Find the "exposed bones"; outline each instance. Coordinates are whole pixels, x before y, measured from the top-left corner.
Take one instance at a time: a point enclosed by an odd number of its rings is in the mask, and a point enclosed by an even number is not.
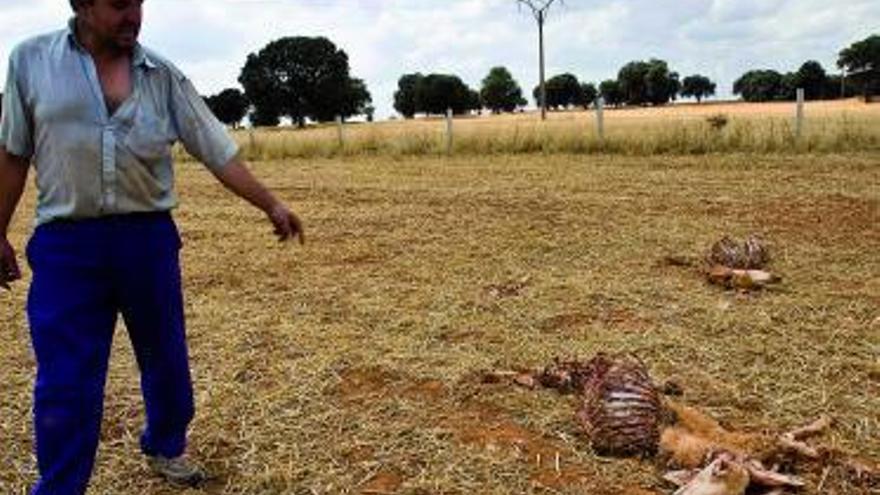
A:
[[[661,397],[642,362],[630,355],[611,356],[601,353],[588,361],[556,359],[540,372],[493,372],[486,375],[494,381],[504,378],[529,388],[539,385],[567,393],[578,393],[580,401],[577,417],[598,453],[613,455],[647,455],[659,453],[670,465],[684,469],[667,473],[665,478],[679,487],[678,495],[742,495],[747,490],[740,487],[741,472],[746,475],[748,494],[777,495],[805,484],[800,478],[780,471],[780,464],[789,467],[804,460],[813,467],[838,470],[861,486],[880,487],[880,466],[836,451],[811,446],[804,440],[825,430],[833,423],[829,417],[823,417],[807,425],[782,434],[733,432],[723,428],[717,421],[695,409]]]
[[[733,289],[748,290],[762,288],[769,284],[776,283],[782,280],[780,277],[767,271],[750,269],[733,269],[720,265],[715,265],[708,268],[706,272],[707,278],[711,283]]]
[[[581,407],[577,413],[580,423],[589,436],[595,451],[614,455],[642,455],[655,453],[659,440],[662,406],[659,392],[652,382],[643,363],[628,355],[612,357],[600,354],[587,363],[586,372],[580,375]]]
[[[743,495],[751,480],[747,471],[742,465],[735,462],[731,462],[727,457],[718,457],[701,470],[670,472],[664,478],[680,487],[674,495]]]
[[[582,402],[577,413],[578,420],[590,439],[593,449],[599,453],[613,455],[649,455],[655,452],[658,444],[662,411],[662,405],[659,392],[652,382],[643,363],[631,355],[611,356],[601,353],[588,361],[561,361],[557,359],[536,376],[537,382],[546,387],[556,389],[563,393],[577,392]]]
[[[784,488],[801,488],[805,483],[797,477],[782,474],[766,468],[758,461],[738,456],[728,452],[723,452],[714,456],[705,468],[667,473],[663,478],[680,487],[673,495],[743,495],[747,489],[751,489],[750,493],[760,493],[764,495],[768,495]]]

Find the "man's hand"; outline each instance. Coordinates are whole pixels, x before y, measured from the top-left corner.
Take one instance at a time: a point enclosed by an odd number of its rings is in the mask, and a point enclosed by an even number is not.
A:
[[[216,176],[224,186],[266,213],[273,224],[280,241],[292,240],[298,236],[300,244],[305,244],[305,239],[302,224],[298,217],[272,195],[250,172],[244,164],[237,157],[215,172]]]
[[[24,189],[29,167],[29,160],[7,153],[4,147],[0,144],[0,289],[10,290],[10,283],[21,278],[21,273],[16,260],[15,252],[7,239],[8,228],[15,209]]]
[[[269,210],[268,215],[275,228],[275,233],[281,241],[291,240],[298,237],[301,245],[305,244],[305,240],[304,231],[300,219],[284,205],[281,203],[277,203]]]
[[[8,290],[11,290],[10,283],[20,279],[21,273],[16,260],[15,252],[11,245],[4,236],[0,240],[0,288]]]

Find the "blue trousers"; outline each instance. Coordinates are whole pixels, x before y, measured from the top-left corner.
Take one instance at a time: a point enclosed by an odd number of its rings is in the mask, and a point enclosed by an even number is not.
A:
[[[114,216],[80,221],[58,221],[39,226],[27,246],[27,256],[34,276],[26,305],[37,366],[34,392],[34,423],[39,476],[33,495],[78,495],[86,492],[98,444],[102,417],[104,389],[114,329],[118,315],[122,314],[141,374],[141,385],[146,411],[146,426],[141,437],[141,449],[147,455],[179,456],[185,448],[187,426],[195,414],[185,335],[179,262],[180,236],[169,213],[149,213]]]

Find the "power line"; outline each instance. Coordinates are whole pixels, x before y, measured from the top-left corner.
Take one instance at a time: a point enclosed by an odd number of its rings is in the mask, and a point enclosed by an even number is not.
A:
[[[547,103],[546,98],[545,71],[545,59],[544,46],[543,27],[547,12],[550,8],[557,0],[517,0],[517,3],[521,6],[525,5],[531,10],[538,24],[539,34],[539,59],[541,116],[542,120],[546,120]],[[563,0],[559,0],[561,4]]]

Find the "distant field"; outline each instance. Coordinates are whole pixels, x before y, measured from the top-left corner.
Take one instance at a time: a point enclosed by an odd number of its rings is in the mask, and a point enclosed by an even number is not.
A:
[[[607,109],[605,113],[605,140],[599,140],[595,112],[576,111],[550,112],[548,122],[541,122],[538,113],[471,116],[454,119],[452,153],[462,155],[479,155],[489,153],[606,153],[629,155],[729,153],[734,152],[769,153],[834,153],[860,151],[880,151],[880,104],[868,104],[854,100],[808,102],[805,107],[805,120],[801,140],[795,138],[795,104],[791,102],[753,104],[747,103],[726,103],[678,104],[655,108],[635,108]],[[247,158],[258,160],[365,155],[434,156],[447,153],[446,124],[443,118],[434,118],[347,125],[343,133],[344,145],[340,146],[336,125],[328,125],[302,130],[291,128],[263,129],[253,132],[245,130],[236,134]],[[727,124],[720,128],[713,128],[706,119],[723,115]]]
[[[605,459],[593,455],[574,421],[574,400],[552,392],[481,383],[480,372],[492,368],[543,367],[556,356],[586,358],[599,351],[631,351],[646,361],[656,381],[676,380],[686,392],[681,400],[709,412],[735,429],[779,431],[829,413],[838,423],[817,442],[878,461],[880,453],[880,152],[834,153],[666,155],[576,154],[558,152],[441,157],[380,154],[325,159],[256,161],[252,166],[306,219],[308,246],[277,245],[261,215],[223,191],[208,173],[191,163],[179,166],[184,279],[197,409],[190,452],[218,476],[205,492],[171,490],[148,476],[136,449],[142,414],[134,361],[123,328],[119,328],[108,385],[103,437],[92,494],[585,494],[671,494],[652,461]],[[0,293],[0,384],[0,494],[23,494],[34,475],[30,419],[33,365],[24,313],[27,279],[12,294]],[[695,269],[669,266],[662,261],[668,255],[698,256],[723,234],[743,236],[756,231],[767,239],[782,286],[763,293],[742,295],[707,286]],[[722,110],[732,116],[787,114],[789,106],[707,105],[659,109],[683,120]],[[29,233],[34,194],[30,189],[12,228],[12,241],[21,249]],[[828,471],[822,494],[862,494],[837,469]],[[609,111],[609,128],[643,113],[656,119],[658,112]],[[843,104],[836,110],[875,119],[880,108]],[[810,483],[804,494],[816,494],[822,466],[801,472]],[[584,114],[552,114],[551,122],[587,120]],[[274,133],[300,140],[324,131]],[[495,119],[534,125],[525,117]],[[461,125],[484,126],[482,118]]]

